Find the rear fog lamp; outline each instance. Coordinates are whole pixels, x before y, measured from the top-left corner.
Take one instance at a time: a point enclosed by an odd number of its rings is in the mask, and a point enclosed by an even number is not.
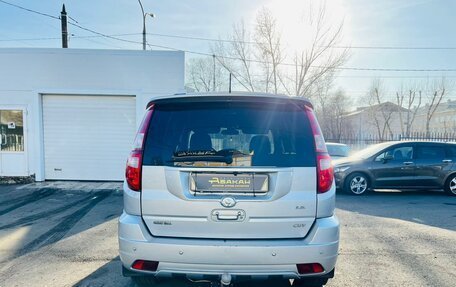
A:
[[[132,268],[137,270],[150,271],[156,271],[158,267],[159,262],[155,261],[140,260],[136,260],[132,265]]]
[[[324,271],[324,269],[321,264],[317,263],[310,263],[306,264],[297,264],[298,273],[301,274],[305,274],[320,273]]]

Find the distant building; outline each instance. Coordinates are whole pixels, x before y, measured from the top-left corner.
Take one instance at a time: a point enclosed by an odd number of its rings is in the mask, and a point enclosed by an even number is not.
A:
[[[456,133],[456,101],[447,100],[448,101],[440,103],[432,118],[430,122],[430,132],[435,133]],[[418,110],[415,121],[412,127],[413,131],[420,132],[426,132],[426,120],[427,110],[429,109],[429,105],[425,105]]]
[[[404,127],[401,127],[400,112],[404,120],[408,111],[407,109],[403,108],[398,105],[391,102],[385,102],[383,103],[365,107],[360,107],[353,111],[343,116],[343,119],[349,130],[348,136],[363,139],[371,138],[384,139],[398,136],[404,132]]]

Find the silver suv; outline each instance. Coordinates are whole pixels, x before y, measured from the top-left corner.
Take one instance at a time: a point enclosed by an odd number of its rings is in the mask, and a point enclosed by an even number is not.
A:
[[[208,94],[204,95],[177,95],[153,100],[149,104],[127,163],[124,187],[124,210],[119,220],[119,246],[124,276],[131,276],[136,283],[153,285],[168,278],[179,277],[195,280],[219,281],[222,286],[229,286],[239,280],[252,280],[259,279],[291,281],[294,286],[323,286],[334,274],[339,242],[339,222],[334,214],[335,202],[335,188],[331,160],[310,102],[304,99],[265,94]]]

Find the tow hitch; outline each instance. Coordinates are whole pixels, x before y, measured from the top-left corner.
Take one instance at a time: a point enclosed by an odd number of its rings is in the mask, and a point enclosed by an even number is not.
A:
[[[222,287],[230,286],[232,278],[233,277],[229,274],[227,273],[223,273],[221,277],[221,281],[220,282]]]
[[[192,279],[187,277],[188,280],[194,283],[209,283],[210,285],[210,287],[234,287],[234,283],[232,282],[232,278],[231,274],[225,273],[221,275],[220,280],[221,281],[215,280],[198,280]]]

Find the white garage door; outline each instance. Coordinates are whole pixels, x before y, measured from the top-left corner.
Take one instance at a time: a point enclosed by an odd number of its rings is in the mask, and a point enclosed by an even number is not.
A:
[[[43,95],[43,102],[44,154],[45,160],[45,179],[83,180],[123,180],[126,160],[136,131],[135,122],[135,98],[123,96],[84,96],[62,95]]]

